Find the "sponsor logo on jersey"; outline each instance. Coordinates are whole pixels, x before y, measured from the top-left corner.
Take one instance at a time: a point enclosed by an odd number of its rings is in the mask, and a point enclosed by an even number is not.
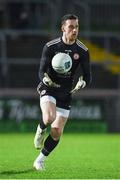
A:
[[[65,54],[66,52],[69,56],[69,53],[73,52],[71,51],[73,50],[65,50]]]
[[[55,55],[61,52],[57,51],[56,50]]]
[[[73,56],[74,60],[78,60],[79,58],[79,54],[77,53],[76,52]]]
[[[55,54],[61,53],[65,53],[69,55],[72,51],[73,50],[65,50],[65,52],[57,51],[56,50]]]

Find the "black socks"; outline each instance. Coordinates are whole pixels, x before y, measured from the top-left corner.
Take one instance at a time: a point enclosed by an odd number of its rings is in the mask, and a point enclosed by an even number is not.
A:
[[[40,128],[43,130],[47,127],[44,123],[42,119],[40,121]]]
[[[44,144],[44,148],[42,149],[42,153],[46,156],[48,156],[52,150],[56,147],[59,141],[60,140],[55,141],[51,136],[50,134],[45,141]]]

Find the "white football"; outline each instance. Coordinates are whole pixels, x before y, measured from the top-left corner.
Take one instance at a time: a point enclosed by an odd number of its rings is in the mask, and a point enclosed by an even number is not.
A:
[[[71,69],[72,65],[72,60],[71,58],[68,54],[64,53],[60,53],[62,52],[58,53],[52,58],[52,66],[55,72],[56,71],[57,73],[64,74],[66,73]]]

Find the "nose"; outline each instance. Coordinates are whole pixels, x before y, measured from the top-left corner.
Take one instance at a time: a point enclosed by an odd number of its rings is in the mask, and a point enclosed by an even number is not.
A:
[[[75,29],[73,29],[73,34],[76,34],[77,32],[77,30]]]
[[[77,28],[75,28],[74,27],[73,32],[77,32]]]

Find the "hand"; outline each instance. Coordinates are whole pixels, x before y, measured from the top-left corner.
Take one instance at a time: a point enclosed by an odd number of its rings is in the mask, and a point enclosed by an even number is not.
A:
[[[51,80],[47,73],[44,73],[43,83],[48,86],[51,87],[55,87],[59,88],[60,86],[61,85],[57,84]]]
[[[86,82],[83,80],[83,76],[80,76],[79,80],[76,85],[74,89],[70,91],[72,92],[69,93],[73,93],[72,94],[76,92],[80,89],[85,87],[86,86]]]

